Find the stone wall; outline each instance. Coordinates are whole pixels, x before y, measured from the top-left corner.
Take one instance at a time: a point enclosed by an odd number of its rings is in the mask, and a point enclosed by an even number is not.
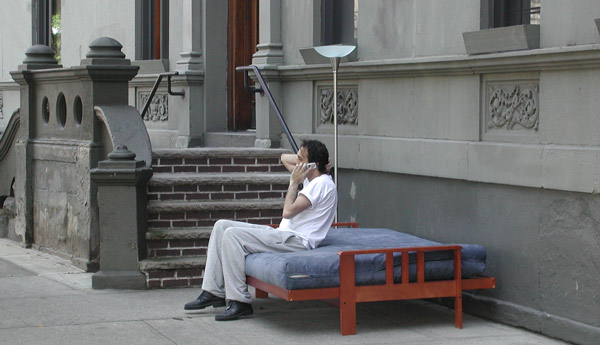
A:
[[[473,243],[485,246],[487,254],[486,274],[497,278],[497,289],[474,292],[466,301],[466,311],[577,343],[593,343],[600,333],[600,308],[597,288],[600,284],[600,200],[597,195],[492,184],[359,170],[343,170],[339,176],[339,219],[357,221],[364,227],[382,227],[410,233],[432,240],[445,243]]]
[[[498,278],[498,289],[473,296],[471,312],[579,343],[592,343],[600,334],[598,299],[594,286],[598,286],[599,217],[597,213],[600,152],[598,145],[600,79],[600,38],[594,19],[600,17],[600,5],[589,0],[571,7],[557,1],[542,1],[540,49],[467,56],[462,33],[480,30],[480,1],[382,1],[358,2],[357,62],[342,63],[338,75],[339,84],[338,103],[340,169],[340,220],[355,220],[368,227],[388,227],[443,242],[481,243],[488,248],[488,273]],[[332,129],[324,119],[330,116],[328,90],[332,84],[331,66],[305,64],[297,49],[319,44],[315,36],[316,29],[300,23],[314,23],[320,12],[292,1],[283,1],[281,11],[284,62],[269,70],[271,80],[281,83],[280,107],[296,139],[311,138],[322,140],[333,151]],[[282,135],[281,146],[290,147]]]

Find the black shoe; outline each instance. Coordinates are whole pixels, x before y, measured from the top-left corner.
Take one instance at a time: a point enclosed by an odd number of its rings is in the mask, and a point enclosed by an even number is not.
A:
[[[199,297],[195,300],[184,305],[184,310],[194,310],[203,309],[209,306],[213,306],[214,308],[221,307],[225,306],[225,299],[216,296],[208,292],[203,291]]]
[[[228,305],[225,311],[215,316],[215,321],[224,321],[235,320],[243,316],[248,316],[253,314],[253,309],[251,304],[247,303],[239,302],[240,301],[231,300]]]

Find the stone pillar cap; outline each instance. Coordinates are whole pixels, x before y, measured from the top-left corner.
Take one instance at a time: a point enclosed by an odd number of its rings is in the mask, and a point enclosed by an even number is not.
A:
[[[63,66],[58,64],[57,60],[54,58],[55,54],[54,50],[48,46],[42,45],[37,44],[29,47],[25,52],[26,57],[23,61],[23,64],[19,66],[19,70],[45,69],[54,68],[60,68]]]
[[[89,45],[90,50],[86,55],[86,59],[81,60],[81,65],[130,65],[130,60],[125,58],[126,56],[121,50],[123,46],[115,39],[108,37],[101,37],[92,41]]]
[[[134,160],[136,156],[136,154],[128,150],[127,146],[123,145],[117,145],[113,151],[107,155],[109,159],[113,161]]]

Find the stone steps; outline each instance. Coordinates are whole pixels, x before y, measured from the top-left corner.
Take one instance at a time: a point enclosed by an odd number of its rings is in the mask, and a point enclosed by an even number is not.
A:
[[[281,216],[283,207],[283,201],[281,197],[280,199],[247,201],[248,200],[224,201],[188,202],[174,201],[176,202],[166,202],[154,201],[148,203],[148,229],[183,228],[189,228],[211,226],[219,219],[232,219],[260,224],[268,224],[277,223],[281,220]]]
[[[153,177],[149,182],[148,193],[148,200],[153,201],[159,200],[164,201],[182,200],[189,201],[207,200],[246,199],[263,199],[284,197],[287,189],[289,178],[289,173],[172,173],[163,173]]]
[[[153,152],[153,176],[148,185],[148,204],[147,258],[140,263],[140,268],[147,276],[149,289],[201,285],[206,252],[213,223],[220,219],[230,219],[261,224],[276,224],[280,222],[285,194],[289,183],[289,175],[279,160],[280,155],[291,151],[277,149],[234,148],[163,149]]]
[[[202,282],[202,276],[206,261],[206,256],[188,256],[188,257],[154,259],[147,259],[140,261],[139,267],[141,271],[145,273],[147,277],[147,286],[150,288],[169,288],[176,287],[199,286]]]

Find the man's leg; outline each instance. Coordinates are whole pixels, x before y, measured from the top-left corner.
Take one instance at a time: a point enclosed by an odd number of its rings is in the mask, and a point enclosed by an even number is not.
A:
[[[224,232],[228,228],[234,226],[241,226],[254,227],[255,225],[235,221],[223,220],[219,220],[214,224],[209,241],[207,252],[207,259],[203,277],[202,294],[195,300],[186,304],[184,308],[187,310],[194,310],[206,308],[208,306],[216,307],[225,305],[225,294],[223,272],[221,261],[221,244]],[[260,225],[257,227],[265,227]]]
[[[251,303],[252,299],[246,282],[245,265],[245,258],[248,254],[264,252],[290,252],[306,250],[300,239],[299,239],[289,232],[276,230],[269,227],[265,228],[232,227],[227,229],[223,235],[221,252],[226,295],[227,300],[233,300],[244,303]]]
[[[209,241],[207,252],[207,256],[203,279],[202,290],[210,293],[218,297],[225,298],[225,286],[223,274],[221,252],[222,240],[224,232],[229,228],[234,227],[254,227],[250,224],[236,221],[224,220],[219,220],[214,224]]]

